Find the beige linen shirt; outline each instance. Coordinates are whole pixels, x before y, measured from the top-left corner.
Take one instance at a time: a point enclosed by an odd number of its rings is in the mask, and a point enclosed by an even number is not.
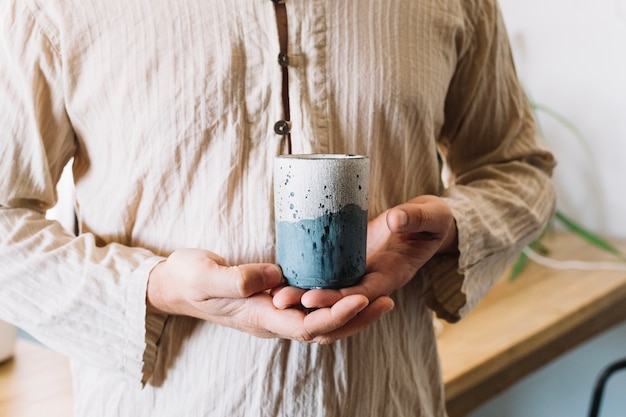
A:
[[[393,294],[397,307],[364,332],[328,346],[258,338],[207,322],[146,314],[145,293],[149,270],[173,250],[185,247],[203,247],[224,257],[233,264],[274,260],[272,158],[287,151],[286,139],[274,133],[273,125],[284,118],[279,43],[274,6],[271,0],[150,1],[132,0],[0,0],[0,317],[18,324],[72,360],[77,416],[257,416],[322,417],[445,416],[444,398],[430,309],[447,319],[458,320],[481,298],[524,244],[538,234],[553,210],[554,196],[549,180],[553,157],[536,142],[532,116],[514,70],[505,29],[495,0],[287,0],[291,143],[293,153],[357,153],[371,156],[370,218],[419,194],[441,194],[453,209],[459,232],[459,256],[433,258],[407,286]],[[72,157],[80,234],[77,238],[44,215],[56,202],[55,186],[64,166]],[[442,183],[438,153],[445,162],[447,183]]]

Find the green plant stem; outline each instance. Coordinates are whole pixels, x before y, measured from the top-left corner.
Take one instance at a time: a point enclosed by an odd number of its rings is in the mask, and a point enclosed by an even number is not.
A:
[[[605,251],[614,255],[623,260],[626,260],[626,255],[607,241],[596,234],[583,227],[561,212],[557,210],[554,217],[559,221],[569,230],[580,236],[593,245]]]

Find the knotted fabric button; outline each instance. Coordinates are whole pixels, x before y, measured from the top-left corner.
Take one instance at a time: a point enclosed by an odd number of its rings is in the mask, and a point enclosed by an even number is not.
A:
[[[290,131],[290,122],[284,120],[280,120],[274,124],[274,132],[279,135],[283,135],[281,136],[287,135]]]
[[[283,52],[280,52],[278,55],[278,63],[279,63],[281,67],[287,67],[289,64],[289,58],[287,54]]]

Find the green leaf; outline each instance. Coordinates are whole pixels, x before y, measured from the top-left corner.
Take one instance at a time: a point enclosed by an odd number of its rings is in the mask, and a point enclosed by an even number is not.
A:
[[[545,256],[549,255],[550,251],[549,250],[541,241],[544,235],[542,234],[539,238],[532,242],[528,245],[532,250],[538,253],[543,256]]]
[[[512,267],[510,272],[509,279],[511,281],[513,281],[519,276],[526,265],[528,258],[526,254],[522,252],[514,263]]]
[[[626,255],[607,241],[591,231],[584,228],[558,210],[552,219],[551,218],[539,237],[529,244],[528,248],[544,256],[550,255],[547,247],[543,245],[541,241],[549,231],[553,231],[555,220],[557,220],[561,223],[570,231],[581,237],[589,243],[616,256],[621,260],[626,261]],[[580,130],[569,120],[561,114],[554,110],[544,105],[537,103],[529,97],[529,101],[537,122],[536,126],[541,137],[546,138],[540,122],[539,113],[543,113],[555,120],[562,126],[569,131],[584,149],[587,155],[592,155],[592,148]],[[522,252],[512,266],[509,279],[512,281],[518,277],[525,267],[529,259],[527,255]],[[596,185],[600,183],[597,173],[599,171],[596,163],[590,158],[593,178],[592,179]]]
[[[554,217],[559,220],[567,229],[575,233],[593,245],[622,259],[626,259],[626,256],[622,252],[607,241],[599,236],[578,224],[573,220],[557,210]]]

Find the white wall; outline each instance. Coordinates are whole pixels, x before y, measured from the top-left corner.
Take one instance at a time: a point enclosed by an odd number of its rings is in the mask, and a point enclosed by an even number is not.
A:
[[[46,215],[47,218],[58,220],[69,232],[74,232],[75,228],[74,199],[75,190],[72,175],[72,161],[69,162],[64,169],[57,187],[58,200],[57,205],[49,210]]]
[[[626,0],[500,0],[512,43],[519,75],[533,100],[554,109],[574,123],[586,139],[591,151],[587,151],[568,130],[543,113],[540,117],[547,141],[555,153],[559,162],[555,175],[560,209],[585,225],[604,234],[626,238],[626,187],[624,183],[626,179]]]
[[[586,226],[607,235],[626,239],[626,71],[626,0],[500,0],[512,43],[519,75],[534,101],[552,108],[574,123],[586,138],[591,149],[587,151],[568,130],[544,115],[540,117],[547,141],[560,161],[554,179],[557,188],[559,208]],[[610,362],[626,356],[626,323],[613,328],[534,373],[472,413],[470,417],[578,417],[587,415],[593,383],[600,370]],[[610,380],[601,412],[602,417],[623,417],[626,413],[626,371]]]

